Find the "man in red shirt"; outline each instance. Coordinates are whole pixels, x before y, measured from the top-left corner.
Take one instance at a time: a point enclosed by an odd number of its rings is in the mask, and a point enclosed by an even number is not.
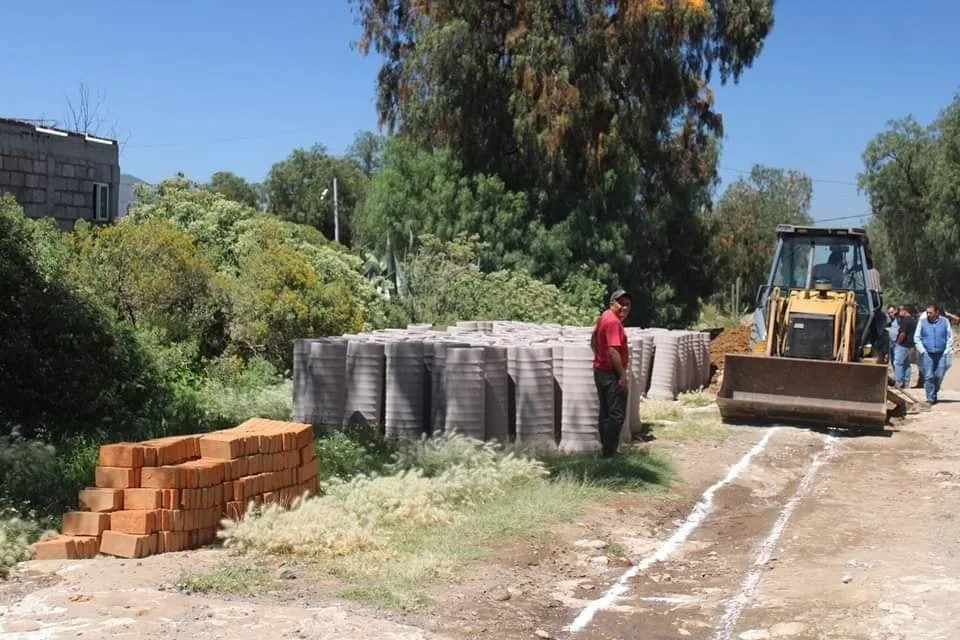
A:
[[[611,295],[609,308],[603,311],[596,323],[591,340],[591,345],[594,352],[594,377],[599,399],[599,433],[602,447],[601,456],[610,457],[616,454],[618,450],[621,430],[626,416],[626,406],[628,383],[628,367],[629,347],[623,322],[630,313],[632,302],[631,296],[620,288]]]

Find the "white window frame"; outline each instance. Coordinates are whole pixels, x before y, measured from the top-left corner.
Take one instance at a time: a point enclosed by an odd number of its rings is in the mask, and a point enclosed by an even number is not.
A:
[[[93,220],[100,222],[108,222],[110,219],[110,185],[106,183],[97,182],[93,184]]]

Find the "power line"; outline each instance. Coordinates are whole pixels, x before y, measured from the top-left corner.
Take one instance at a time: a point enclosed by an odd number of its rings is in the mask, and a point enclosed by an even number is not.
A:
[[[312,129],[306,128],[278,131],[266,134],[250,136],[241,136],[228,138],[212,139],[201,141],[173,143],[160,143],[141,145],[126,145],[126,148],[135,148],[139,149],[158,148],[192,147],[192,146],[217,144],[242,141],[248,141],[268,139],[310,131]]]
[[[868,212],[863,214],[855,215],[851,215],[835,217],[827,218],[816,220],[817,223],[839,221],[847,220],[868,218],[872,216],[872,213]]]
[[[818,183],[833,184],[851,186],[857,187],[858,186],[855,182],[833,179],[811,178],[811,182]],[[718,170],[731,172],[744,175],[750,175],[751,171],[722,166],[718,166]]]

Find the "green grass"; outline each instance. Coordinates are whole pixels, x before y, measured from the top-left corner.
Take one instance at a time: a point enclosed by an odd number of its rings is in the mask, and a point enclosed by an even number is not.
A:
[[[181,577],[176,584],[177,588],[186,593],[221,593],[237,595],[256,595],[260,593],[273,581],[267,572],[263,569],[254,567],[234,566],[223,566],[210,571],[193,574],[188,574]]]
[[[670,481],[672,469],[666,460],[646,450],[624,447],[617,456],[610,458],[602,458],[595,454],[548,454],[541,457],[552,477],[574,481],[590,486],[616,491],[639,491],[664,486]]]

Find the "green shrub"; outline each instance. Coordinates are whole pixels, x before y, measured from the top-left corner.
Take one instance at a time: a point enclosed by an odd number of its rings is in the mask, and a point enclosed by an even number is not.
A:
[[[39,436],[52,440],[80,433],[111,433],[119,437],[138,428],[162,402],[157,393],[162,386],[158,372],[132,332],[114,321],[106,311],[65,284],[48,278],[57,272],[56,260],[35,243],[45,235],[35,232],[36,223],[24,217],[21,209],[8,194],[0,197],[0,301],[0,344],[0,427],[18,427],[25,438]],[[46,264],[39,262],[44,255],[49,256]]]

